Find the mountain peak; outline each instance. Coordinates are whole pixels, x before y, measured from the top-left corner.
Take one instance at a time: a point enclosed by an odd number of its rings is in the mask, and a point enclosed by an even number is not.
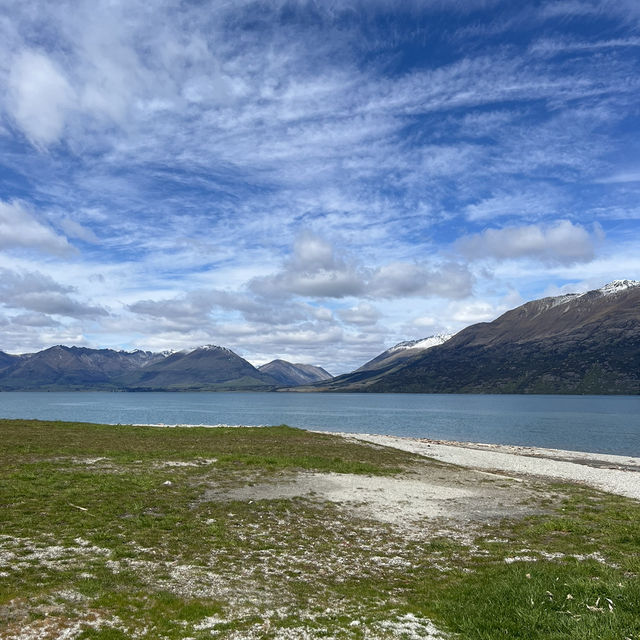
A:
[[[356,370],[357,372],[377,370],[387,367],[397,365],[433,347],[441,345],[450,339],[453,334],[437,334],[425,338],[401,342],[390,348],[366,363]]]
[[[579,299],[586,295],[593,297],[597,297],[615,295],[636,287],[640,287],[640,281],[625,279],[616,279],[600,288],[582,293],[570,293],[543,299],[531,302],[544,309],[548,309],[574,301]]]
[[[206,345],[201,345],[194,348],[184,350],[176,353],[182,353],[186,354],[208,352],[224,354],[231,354],[237,356],[232,350],[225,347],[213,344],[204,344]]]

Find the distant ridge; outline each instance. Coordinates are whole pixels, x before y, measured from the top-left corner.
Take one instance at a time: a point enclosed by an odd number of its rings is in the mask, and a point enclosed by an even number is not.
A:
[[[316,366],[297,363],[291,363],[280,359],[276,359],[266,364],[259,366],[258,370],[267,374],[276,380],[281,386],[295,386],[304,384],[308,384],[333,378],[327,371],[320,367]]]
[[[616,280],[599,289],[580,294],[571,294],[532,301],[507,312],[492,322],[475,324],[463,330],[442,344],[399,362],[383,358],[377,368],[367,370],[364,366],[352,373],[337,377],[326,383],[320,383],[307,390],[328,391],[457,393],[640,394],[640,282],[632,280]]]

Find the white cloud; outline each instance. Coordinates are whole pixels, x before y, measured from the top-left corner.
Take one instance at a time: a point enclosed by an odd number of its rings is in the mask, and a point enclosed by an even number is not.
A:
[[[86,321],[96,342],[165,348],[215,341],[272,356],[287,351],[288,336],[336,333],[336,344],[297,345],[294,353],[318,354],[324,361],[361,363],[386,346],[416,333],[484,317],[481,305],[463,310],[470,292],[484,291],[490,309],[498,309],[495,290],[536,277],[526,294],[533,298],[551,282],[588,278],[580,272],[634,277],[637,249],[631,221],[637,217],[636,168],[628,164],[628,129],[640,89],[635,59],[637,36],[626,21],[637,1],[544,2],[539,6],[509,6],[489,0],[372,1],[352,0],[339,4],[300,2],[297,15],[312,11],[314,19],[282,22],[280,12],[290,2],[221,2],[148,5],[134,0],[127,3],[22,0],[0,22],[0,117],[8,188],[0,197],[0,265],[17,270],[46,272],[56,282],[72,283],[78,290],[33,291],[21,301],[35,308],[74,311],[73,303],[112,312]],[[628,259],[603,261],[593,220],[603,220],[616,238],[629,237]],[[447,49],[447,59],[426,55],[413,67],[402,46],[419,47],[433,37]],[[583,41],[582,23],[611,20],[610,40]],[[59,343],[83,333],[82,328],[55,316],[64,325],[42,333]],[[542,19],[554,39],[528,45],[519,36]],[[25,330],[48,321],[34,310],[22,315]],[[438,30],[432,12],[451,18],[451,31]],[[377,27],[375,16],[382,6],[391,29]],[[449,253],[454,237],[466,234],[459,254]],[[482,256],[491,258],[492,275],[483,271]],[[497,227],[480,233],[479,223]],[[472,20],[455,20],[473,10]]]
[[[640,183],[640,169],[636,169],[634,170],[623,171],[613,175],[601,178],[595,181],[603,184],[632,183]]]
[[[437,319],[432,316],[422,316],[415,318],[411,321],[411,325],[419,329],[433,329],[438,323]]]
[[[74,92],[63,71],[44,53],[26,49],[15,57],[9,76],[8,83],[11,114],[28,139],[36,145],[46,146],[58,140],[62,133],[69,110],[73,107],[75,99]]]
[[[453,321],[462,325],[469,325],[481,322],[489,322],[493,320],[497,317],[496,308],[490,302],[479,300],[471,300],[457,305],[450,310],[450,316]]]
[[[591,233],[582,225],[565,220],[561,220],[551,225],[529,225],[517,227],[507,227],[500,229],[488,229],[480,233],[463,237],[456,244],[461,253],[471,259],[495,259],[499,260],[523,258],[532,258],[548,264],[572,264],[594,260],[596,245],[602,238],[602,231],[596,226]]]
[[[170,299],[152,300],[141,300],[129,305],[127,308],[137,314],[167,321],[167,327],[177,328],[182,327],[191,328],[208,320],[208,314],[212,307],[211,303],[199,304],[193,300],[191,296],[178,296]]]
[[[581,52],[601,49],[618,48],[640,47],[640,38],[631,38],[587,41],[565,40],[550,39],[544,38],[534,43],[529,49],[532,53],[544,55],[555,55],[559,53],[572,52]]]
[[[21,327],[57,327],[62,324],[46,313],[32,312],[28,312],[15,315],[11,317],[11,322],[15,325]]]
[[[35,215],[31,212],[19,201],[6,202],[0,201],[0,249],[30,248],[36,249],[57,255],[65,255],[74,250],[65,237],[58,234],[50,227],[44,223],[36,219]]]
[[[640,17],[640,8],[635,0],[559,0],[557,1],[547,2],[540,11],[540,15],[545,18],[572,18],[588,16],[600,16],[612,18],[620,17],[624,19],[632,19]]]
[[[59,227],[64,231],[67,236],[85,241],[94,244],[99,242],[99,238],[92,229],[79,223],[75,220],[67,216],[63,216],[58,223]]]

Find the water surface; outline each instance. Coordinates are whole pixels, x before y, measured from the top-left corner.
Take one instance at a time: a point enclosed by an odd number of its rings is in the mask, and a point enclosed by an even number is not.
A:
[[[0,418],[27,418],[119,424],[161,423],[168,424],[238,424],[251,425],[288,424],[292,426],[323,430],[386,434],[452,440],[536,446],[595,452],[640,456],[640,396],[584,396],[405,394],[200,393],[18,392],[2,392],[0,396]]]

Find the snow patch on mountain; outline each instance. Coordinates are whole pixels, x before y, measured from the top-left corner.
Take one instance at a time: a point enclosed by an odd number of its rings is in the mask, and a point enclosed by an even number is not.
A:
[[[620,280],[615,280],[607,284],[598,290],[602,295],[613,295],[619,293],[628,289],[640,286],[640,281],[624,279]]]
[[[421,339],[401,342],[388,350],[388,353],[391,353],[408,349],[417,349],[424,350],[442,344],[451,338],[454,334],[437,334]]]

